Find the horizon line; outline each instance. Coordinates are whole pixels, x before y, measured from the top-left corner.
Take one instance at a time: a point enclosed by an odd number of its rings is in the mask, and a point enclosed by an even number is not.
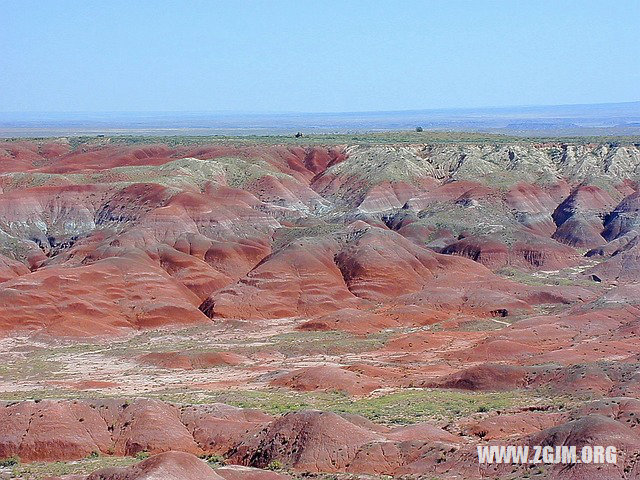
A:
[[[614,102],[580,103],[554,104],[525,104],[517,105],[466,107],[448,107],[428,108],[385,110],[322,111],[254,111],[232,110],[72,110],[64,111],[60,110],[20,111],[15,110],[7,111],[0,111],[0,115],[11,114],[35,115],[49,114],[67,115],[74,114],[205,114],[228,115],[340,115],[363,114],[390,113],[434,112],[451,111],[467,111],[490,110],[572,107],[591,107],[617,105],[627,105],[640,104],[640,100],[632,100],[634,101]]]

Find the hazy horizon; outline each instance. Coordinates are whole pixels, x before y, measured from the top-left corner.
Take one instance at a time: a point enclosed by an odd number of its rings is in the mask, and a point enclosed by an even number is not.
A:
[[[307,1],[237,2],[211,1],[174,2],[170,0],[129,2],[120,0],[98,3],[67,0],[48,2],[8,0],[2,4],[6,20],[0,33],[0,109],[4,112],[159,112],[310,113],[391,112],[405,111],[615,103],[639,101],[640,70],[636,20],[640,15],[640,1],[621,1],[612,6],[600,1],[534,2],[468,1],[426,2]]]
[[[412,130],[419,126],[426,130],[440,130],[503,133],[528,136],[578,135],[640,135],[640,102],[545,106],[501,107],[362,112],[243,113],[239,112],[84,112],[0,113],[0,137],[111,135],[252,135],[290,134],[299,131],[310,133],[337,133],[404,130]]]
[[[42,114],[55,115],[97,114],[101,115],[114,114],[130,114],[134,115],[153,114],[200,114],[223,115],[340,115],[363,114],[392,113],[431,112],[470,112],[490,110],[506,110],[551,109],[575,107],[628,106],[640,106],[640,100],[621,102],[563,104],[552,104],[508,105],[501,106],[489,105],[476,107],[460,106],[462,107],[384,110],[336,111],[274,111],[206,110],[100,110],[90,111],[86,110],[66,111],[6,111],[0,110],[0,115],[13,114],[20,114],[25,116]]]

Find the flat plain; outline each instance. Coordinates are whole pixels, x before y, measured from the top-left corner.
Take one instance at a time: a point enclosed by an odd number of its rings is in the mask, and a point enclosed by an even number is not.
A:
[[[631,479],[640,476],[640,304],[640,137],[529,138],[478,133],[381,132],[336,135],[212,137],[156,137],[134,136],[8,139],[0,143],[0,401],[0,478],[134,479],[153,478],[200,479],[367,478]],[[523,445],[616,445],[619,453],[616,465],[478,465],[477,445]]]

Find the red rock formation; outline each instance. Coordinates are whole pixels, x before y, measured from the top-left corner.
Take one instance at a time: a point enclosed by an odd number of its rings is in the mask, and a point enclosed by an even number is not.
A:
[[[544,236],[550,236],[554,232],[556,227],[551,215],[557,204],[551,194],[544,188],[537,185],[533,185],[522,182],[511,187],[505,196],[505,203],[516,212],[516,217],[519,222],[536,234]]]
[[[355,425],[333,413],[314,411],[303,411],[285,415],[271,424],[265,431],[239,448],[231,458],[239,463],[264,468],[275,459],[286,466],[302,471],[319,472],[334,472],[343,471],[355,457],[359,449],[366,444],[384,439],[381,435]]]
[[[304,315],[310,316],[324,313],[348,306],[357,306],[360,302],[348,289],[340,271],[333,260],[337,245],[334,241],[315,242],[302,240],[292,244],[268,257],[236,284],[221,290],[203,305],[203,311],[213,317],[238,318],[274,318]]]
[[[12,279],[21,275],[29,274],[29,269],[25,265],[21,263],[11,259],[3,255],[0,255],[0,283]]]
[[[535,412],[522,412],[510,414],[509,413],[493,416],[477,421],[471,421],[462,426],[467,435],[472,435],[486,441],[501,439],[532,434],[559,424],[563,422],[564,415],[559,413]]]
[[[497,269],[507,265],[509,262],[509,250],[507,246],[499,240],[495,240],[487,237],[475,237],[469,236],[453,242],[440,251],[444,254],[459,255],[468,258],[484,265],[491,269]]]
[[[611,253],[611,256],[603,262],[589,269],[585,272],[590,278],[600,280],[623,282],[637,282],[640,278],[640,237],[635,237]]]
[[[439,386],[447,388],[454,388],[472,390],[488,391],[493,390],[510,390],[523,387],[527,384],[527,372],[525,368],[507,365],[494,364],[486,363],[463,370],[452,375],[440,382]]]
[[[637,453],[640,449],[640,435],[618,421],[599,415],[591,414],[579,419],[556,426],[531,435],[528,439],[530,445],[553,446],[576,446],[579,452],[583,446],[615,446],[617,450],[617,462],[613,464],[591,465],[583,463],[575,465],[571,470],[570,475],[564,477],[574,480],[582,479],[593,480],[605,478],[612,479],[634,478],[640,472],[636,459]],[[562,466],[556,466],[554,471],[561,471]]]
[[[570,196],[561,203],[554,211],[553,217],[558,227],[553,236],[556,240],[572,246],[592,248],[607,243],[601,235],[603,228],[603,221],[607,213],[612,210],[616,202],[608,193],[595,186],[580,186],[572,192]]]
[[[202,323],[209,320],[198,310],[199,299],[185,287],[173,281],[167,273],[151,264],[124,258],[109,258],[87,266],[69,268],[57,267],[44,268],[28,275],[24,275],[4,283],[0,293],[0,333],[15,330],[31,331],[42,330],[53,335],[74,337],[121,334],[134,329],[147,328],[176,323],[177,318],[182,325]],[[50,309],[55,304],[56,310]]]
[[[218,404],[180,408],[160,401],[140,399],[130,403],[120,399],[91,401],[59,401],[23,402],[0,407],[0,459],[17,455],[24,461],[52,461],[81,459],[94,452],[105,454],[132,455],[143,451],[154,454],[174,450],[196,454],[209,453],[224,454],[251,438],[273,419],[264,413]]]
[[[274,386],[287,387],[295,390],[304,391],[313,391],[317,390],[330,391],[337,391],[344,392],[350,395],[365,395],[381,387],[380,382],[367,376],[337,367],[324,365],[304,368],[280,375],[269,383]]]
[[[191,354],[186,354],[178,352],[153,352],[139,356],[139,361],[142,363],[168,369],[194,369],[225,365],[238,365],[248,360],[246,357],[230,352],[214,352]]]
[[[113,467],[99,470],[86,477],[86,480],[152,480],[156,479],[169,480],[220,480],[224,478],[216,473],[204,462],[193,455],[187,453],[172,451],[153,456],[135,465],[124,468]]]
[[[222,404],[183,408],[181,414],[181,420],[190,432],[200,448],[208,454],[226,455],[234,448],[249,440],[263,430],[274,418],[257,411],[241,409]]]

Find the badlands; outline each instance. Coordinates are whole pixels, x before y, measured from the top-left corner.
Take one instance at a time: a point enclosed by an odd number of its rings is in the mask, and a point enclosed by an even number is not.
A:
[[[96,138],[5,140],[0,149],[0,478],[97,480],[174,479],[276,480],[289,478],[570,479],[640,479],[640,140],[532,140],[466,135],[455,138],[428,133],[393,137],[214,138]],[[477,457],[478,445],[614,445],[618,452],[616,464],[480,464]]]

